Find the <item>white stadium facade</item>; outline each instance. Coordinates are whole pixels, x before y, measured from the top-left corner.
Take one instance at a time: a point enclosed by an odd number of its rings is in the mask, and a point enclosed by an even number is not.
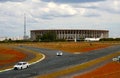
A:
[[[31,30],[30,35],[31,33],[31,40],[36,40],[37,37],[39,36],[39,37],[43,35],[44,33],[48,32],[52,32],[56,33],[57,37],[57,39],[73,40],[77,39],[75,40],[80,40],[82,38],[108,38],[109,36],[109,31],[107,30],[87,30],[73,29],[53,29],[47,30],[43,29],[45,30]]]

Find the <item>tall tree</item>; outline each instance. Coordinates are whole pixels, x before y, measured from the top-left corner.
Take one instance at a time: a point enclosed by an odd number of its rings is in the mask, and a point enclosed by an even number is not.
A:
[[[41,38],[41,41],[55,41],[57,37],[55,32],[51,31],[45,33],[41,36],[40,40]]]

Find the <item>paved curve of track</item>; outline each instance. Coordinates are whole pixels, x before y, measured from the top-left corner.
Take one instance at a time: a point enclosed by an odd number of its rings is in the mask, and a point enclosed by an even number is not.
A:
[[[64,53],[64,55],[62,56],[56,56],[56,52],[58,51],[54,50],[51,50],[39,48],[27,47],[23,47],[34,51],[40,52],[46,55],[46,58],[42,61],[33,65],[30,66],[30,68],[21,70],[12,70],[4,72],[1,72],[0,74],[0,78],[28,78],[33,76],[40,75],[56,71],[62,69],[66,68],[66,67],[74,65],[79,64],[95,59],[109,54],[120,51],[120,46],[113,46],[115,47],[111,47],[99,50],[92,51],[87,53],[79,54],[74,54]]]

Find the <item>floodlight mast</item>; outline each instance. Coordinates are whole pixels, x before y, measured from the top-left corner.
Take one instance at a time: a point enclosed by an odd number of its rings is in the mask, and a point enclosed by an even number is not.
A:
[[[26,14],[24,12],[24,41],[26,38]]]

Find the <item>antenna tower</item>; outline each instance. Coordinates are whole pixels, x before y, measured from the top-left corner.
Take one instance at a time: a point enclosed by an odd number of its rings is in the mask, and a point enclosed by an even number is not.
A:
[[[26,14],[24,12],[24,41],[26,38]]]

